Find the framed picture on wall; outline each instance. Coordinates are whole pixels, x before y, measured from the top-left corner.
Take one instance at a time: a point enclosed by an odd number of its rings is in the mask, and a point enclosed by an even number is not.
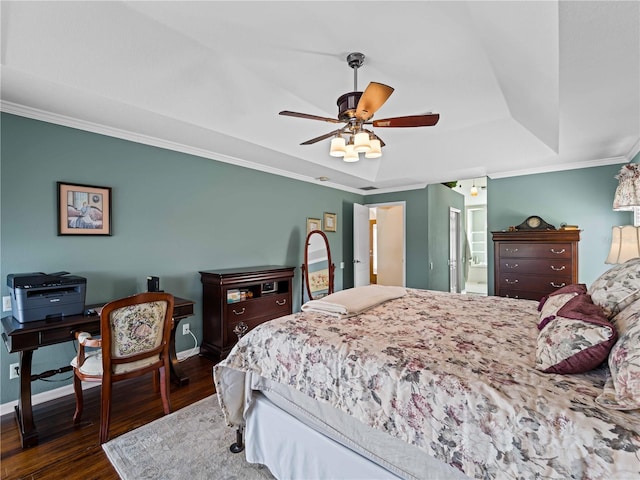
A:
[[[328,232],[336,232],[337,230],[337,214],[325,212],[324,215],[324,230]]]
[[[307,234],[308,234],[312,231],[317,230],[321,230],[322,228],[322,220],[317,218],[312,218],[308,217],[307,220]]]
[[[58,235],[97,235],[108,236],[112,235],[111,222],[111,187],[105,187],[57,182],[58,190],[57,208],[58,212]]]

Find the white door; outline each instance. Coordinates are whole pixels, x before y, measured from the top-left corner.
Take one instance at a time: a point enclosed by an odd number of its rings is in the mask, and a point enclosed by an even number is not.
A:
[[[377,231],[377,283],[382,285],[405,286],[404,237],[405,228],[404,225],[404,207],[401,205],[393,205],[395,206],[376,207]]]
[[[369,208],[363,205],[353,203],[353,207],[354,227],[353,238],[354,236],[354,287],[370,285],[370,259],[369,230]]]

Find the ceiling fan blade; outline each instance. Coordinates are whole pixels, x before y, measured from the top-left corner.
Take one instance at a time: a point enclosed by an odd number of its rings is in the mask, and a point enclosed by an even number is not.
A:
[[[343,123],[339,120],[334,118],[324,117],[313,115],[308,114],[289,111],[280,111],[279,115],[301,118],[316,120],[324,121],[332,123]]]
[[[371,82],[364,91],[358,103],[356,111],[356,118],[366,121],[371,118],[374,114],[387,100],[394,90],[393,88],[383,84],[375,82]]]
[[[342,133],[343,129],[339,129],[329,133],[306,141],[300,144],[301,145],[309,145],[331,137],[336,135],[340,133]]]
[[[439,114],[425,114],[423,115],[418,115],[398,117],[376,120],[375,119],[372,123],[374,127],[414,127],[433,126],[437,124],[439,120]]]

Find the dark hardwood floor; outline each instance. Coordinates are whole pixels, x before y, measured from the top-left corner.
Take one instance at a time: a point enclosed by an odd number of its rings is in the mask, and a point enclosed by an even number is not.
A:
[[[79,480],[98,479],[103,480],[119,478],[98,442],[100,387],[85,390],[85,402],[82,421],[77,427],[71,422],[76,403],[72,395],[34,406],[34,416],[39,435],[39,445],[24,450],[21,448],[17,426],[13,413],[0,417],[1,448],[0,479],[53,479]],[[163,416],[160,394],[154,390],[152,374],[114,384],[110,432],[111,439]],[[179,387],[172,384],[170,397],[173,412],[214,393],[212,370],[214,363],[204,357],[194,356],[182,361],[181,366],[190,379],[189,384]]]

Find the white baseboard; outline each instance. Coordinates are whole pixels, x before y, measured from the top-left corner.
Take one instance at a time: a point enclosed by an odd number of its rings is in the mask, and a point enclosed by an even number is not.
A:
[[[72,383],[52,390],[33,395],[32,396],[32,405],[37,405],[69,395],[73,395],[74,392]],[[15,407],[19,404],[17,400],[0,405],[0,416],[13,412]],[[176,355],[179,361],[183,360],[199,353],[199,348],[195,348],[179,352]],[[92,382],[83,382],[83,390],[97,387],[101,384]]]

